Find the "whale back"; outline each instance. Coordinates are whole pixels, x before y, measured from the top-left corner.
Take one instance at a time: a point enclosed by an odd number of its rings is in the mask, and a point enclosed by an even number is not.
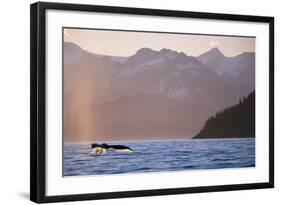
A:
[[[122,145],[111,145],[108,147],[115,149],[116,151],[121,150],[127,150],[134,151],[132,149],[126,146]]]

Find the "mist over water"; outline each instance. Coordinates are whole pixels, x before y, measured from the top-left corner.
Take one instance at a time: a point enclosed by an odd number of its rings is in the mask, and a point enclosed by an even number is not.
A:
[[[131,147],[135,152],[128,154],[114,152],[113,150],[108,151],[106,155],[95,155],[93,154],[89,144],[64,144],[64,176],[93,175],[111,174],[132,173],[154,172],[165,171],[195,170],[204,169],[232,168],[255,167],[255,138],[247,138],[245,139],[221,139],[199,140],[185,140],[163,141],[130,141],[118,142],[118,144],[122,144]]]

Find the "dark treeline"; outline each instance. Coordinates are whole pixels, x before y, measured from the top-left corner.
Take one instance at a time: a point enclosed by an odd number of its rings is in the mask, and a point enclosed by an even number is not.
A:
[[[215,116],[211,116],[205,123],[205,124],[201,130],[193,139],[214,138],[238,138],[251,137],[255,137],[255,93],[254,91],[246,97],[240,99],[239,103],[222,111],[217,113]]]

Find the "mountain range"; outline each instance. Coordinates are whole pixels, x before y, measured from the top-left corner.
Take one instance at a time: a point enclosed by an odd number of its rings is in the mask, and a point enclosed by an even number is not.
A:
[[[237,92],[242,96],[245,96],[249,93],[255,89],[255,53],[249,52],[244,52],[239,55],[232,57],[226,57],[218,48],[214,48],[197,57],[199,61],[207,66],[214,71],[221,77],[227,81],[227,83],[232,85],[237,88]]]
[[[73,43],[65,42],[64,47],[64,136],[67,141],[89,140],[98,139],[104,140],[140,138],[189,138],[195,135],[202,127],[207,118],[217,112],[235,103],[240,97],[248,95],[255,87],[255,54],[246,52],[234,57],[225,57],[217,47],[197,57],[189,56],[184,53],[164,48],[158,51],[147,48],[141,48],[134,54],[128,57],[112,56],[90,53]]]

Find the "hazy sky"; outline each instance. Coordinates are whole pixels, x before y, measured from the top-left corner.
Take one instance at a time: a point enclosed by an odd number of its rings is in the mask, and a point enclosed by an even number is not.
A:
[[[161,50],[162,48],[166,48],[186,53],[188,55],[197,56],[205,52],[214,47],[218,47],[223,52],[225,56],[234,56],[244,52],[255,52],[255,38],[245,37],[210,36],[206,35],[178,34],[156,33],[137,32],[117,31],[94,30],[82,29],[64,29],[64,41],[72,42],[77,44],[85,50],[93,53],[120,56],[129,56],[134,54],[139,48],[148,47],[154,50]]]

